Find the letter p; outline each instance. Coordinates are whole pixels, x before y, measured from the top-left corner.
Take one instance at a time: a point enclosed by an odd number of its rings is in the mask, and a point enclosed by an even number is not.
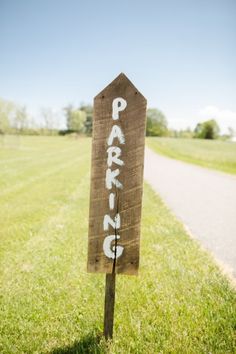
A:
[[[118,120],[119,118],[119,112],[123,111],[127,106],[127,101],[124,99],[120,97],[113,99],[112,108],[112,119],[114,120]]]

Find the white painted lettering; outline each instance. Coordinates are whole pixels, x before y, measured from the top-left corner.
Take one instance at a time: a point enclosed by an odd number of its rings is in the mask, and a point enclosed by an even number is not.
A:
[[[118,165],[120,166],[124,165],[124,164],[123,160],[119,159],[120,155],[121,157],[121,148],[112,146],[107,149],[108,156],[107,161],[108,167],[112,167],[111,166],[113,162]]]
[[[120,236],[118,235],[110,235],[106,237],[105,238],[103,244],[103,249],[104,253],[108,258],[115,259],[115,255],[117,260],[122,254],[124,249],[124,247],[117,245],[116,248],[114,244],[114,246],[111,246],[111,243],[117,239],[120,239]]]
[[[119,138],[118,139],[120,143],[120,144],[124,144],[125,142],[124,134],[123,133],[121,129],[118,125],[113,125],[111,132],[108,139],[108,144],[110,147],[113,143],[113,141],[115,138]]]
[[[112,190],[112,184],[113,184],[118,188],[123,188],[123,186],[121,182],[117,179],[116,178],[120,173],[119,169],[117,169],[112,171],[109,167],[106,172],[106,188],[110,190],[111,188]]]
[[[125,138],[123,133],[121,129],[118,125],[114,124],[112,127],[110,134],[107,141],[108,146],[107,153],[107,162],[108,168],[106,171],[105,185],[108,190],[111,190],[114,185],[117,188],[123,188],[122,184],[117,178],[120,173],[120,169],[111,170],[110,166],[111,167],[113,163],[119,166],[124,166],[124,161],[120,157],[122,153],[121,147],[116,146],[112,146],[115,139],[117,138],[119,144],[125,144]],[[118,258],[123,254],[124,247],[117,245],[116,242],[121,237],[118,235],[110,235],[105,237],[103,244],[103,249],[104,253],[107,257],[113,259]],[[117,120],[120,118],[119,115],[120,112],[124,111],[127,106],[127,101],[120,97],[118,97],[113,100],[112,105],[112,119]],[[121,222],[120,214],[118,212],[113,220],[107,213],[104,217],[103,222],[103,227],[104,231],[109,231],[109,226],[116,230],[120,228]],[[109,197],[109,209],[114,211],[115,203],[115,193],[110,192]],[[112,246],[112,244],[115,240],[115,242]]]
[[[109,227],[109,224],[113,229],[117,229],[116,230],[120,228],[120,214],[116,214],[115,219],[114,217],[114,221],[107,213],[104,217],[103,225],[104,231],[108,231]]]
[[[124,111],[124,110],[127,106],[127,101],[124,99],[120,97],[113,99],[112,108],[112,116],[113,120],[118,120],[119,118],[119,112]]]
[[[110,210],[113,210],[114,209],[115,195],[114,193],[110,193],[109,198],[109,206]]]

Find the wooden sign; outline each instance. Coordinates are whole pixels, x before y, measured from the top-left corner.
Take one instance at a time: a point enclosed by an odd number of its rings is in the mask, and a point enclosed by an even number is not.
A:
[[[142,201],[145,133],[146,123],[146,100],[125,75],[121,74],[94,98],[94,106],[92,152],[89,225],[88,256],[88,272],[119,273],[137,275],[139,263],[140,228]]]

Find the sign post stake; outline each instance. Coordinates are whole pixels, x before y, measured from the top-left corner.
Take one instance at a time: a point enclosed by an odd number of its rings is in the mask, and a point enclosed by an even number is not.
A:
[[[106,274],[105,295],[104,316],[104,333],[105,339],[112,339],[113,333],[114,314],[115,298],[115,286],[116,276],[115,272],[110,274]]]

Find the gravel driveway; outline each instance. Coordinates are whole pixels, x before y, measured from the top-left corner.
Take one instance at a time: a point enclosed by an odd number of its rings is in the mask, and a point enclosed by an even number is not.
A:
[[[205,248],[211,251],[214,255],[227,269],[236,278],[236,177],[212,170],[189,164],[156,154],[151,150],[146,147],[145,156],[145,165],[144,174],[146,180],[161,197],[178,218],[185,224],[190,231],[201,243]]]

